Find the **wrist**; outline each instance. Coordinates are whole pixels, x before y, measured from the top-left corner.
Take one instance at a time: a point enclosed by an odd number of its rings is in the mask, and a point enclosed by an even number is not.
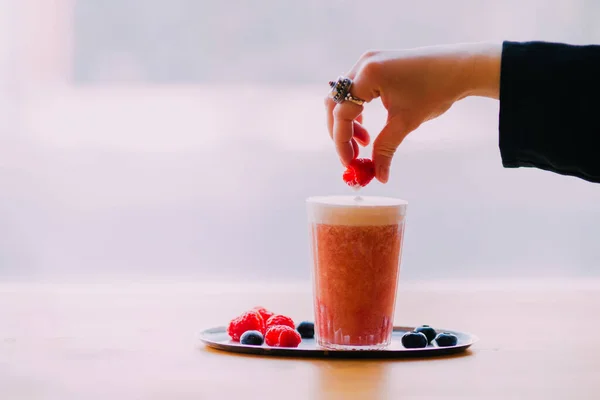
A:
[[[466,67],[469,72],[465,87],[464,97],[471,96],[478,96],[499,99],[500,75],[501,65],[502,47],[502,43],[484,43],[468,45],[468,54]]]

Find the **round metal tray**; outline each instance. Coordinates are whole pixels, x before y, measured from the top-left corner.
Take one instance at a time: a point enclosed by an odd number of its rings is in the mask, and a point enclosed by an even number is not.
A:
[[[458,345],[447,347],[439,347],[433,342],[427,348],[411,349],[404,348],[401,343],[401,338],[404,333],[414,330],[414,327],[397,326],[393,328],[391,345],[384,349],[372,350],[332,350],[319,347],[314,339],[303,339],[298,348],[292,348],[270,347],[266,345],[258,346],[245,345],[232,341],[226,332],[226,327],[217,327],[201,331],[200,339],[205,345],[212,348],[229,352],[268,356],[307,357],[320,358],[336,357],[341,358],[396,358],[441,356],[463,352],[479,340],[472,334],[446,329],[436,329],[437,332],[447,332],[455,334],[458,338]]]

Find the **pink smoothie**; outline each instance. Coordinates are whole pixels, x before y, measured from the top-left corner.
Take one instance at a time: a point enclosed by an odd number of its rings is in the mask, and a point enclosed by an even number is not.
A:
[[[308,199],[313,268],[316,341],[322,346],[332,348],[380,348],[390,344],[403,235],[406,202],[395,199],[365,197],[357,200],[353,197],[324,197]]]

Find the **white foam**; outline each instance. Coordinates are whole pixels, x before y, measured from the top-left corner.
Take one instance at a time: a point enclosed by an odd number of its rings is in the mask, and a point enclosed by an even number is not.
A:
[[[333,225],[359,226],[388,225],[396,224],[403,220],[406,214],[407,202],[400,199],[385,197],[363,196],[323,196],[321,197],[311,197],[307,199],[307,206],[309,221],[313,223],[319,223]]]

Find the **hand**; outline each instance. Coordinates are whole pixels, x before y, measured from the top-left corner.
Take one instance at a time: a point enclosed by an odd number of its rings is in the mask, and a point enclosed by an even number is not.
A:
[[[457,101],[470,95],[498,98],[501,50],[501,44],[466,44],[464,45],[440,46],[398,51],[374,51],[365,53],[346,75],[354,81],[351,90],[352,95],[368,102],[379,97],[388,113],[386,124],[374,141],[372,158],[376,169],[376,178],[384,184],[389,178],[389,171],[394,153],[405,137],[425,122],[443,114]],[[362,115],[363,107],[348,101],[336,105],[327,95],[326,100],[328,130],[333,140],[342,164],[347,165],[358,151],[357,143],[366,146],[370,141],[370,135],[362,125]]]

